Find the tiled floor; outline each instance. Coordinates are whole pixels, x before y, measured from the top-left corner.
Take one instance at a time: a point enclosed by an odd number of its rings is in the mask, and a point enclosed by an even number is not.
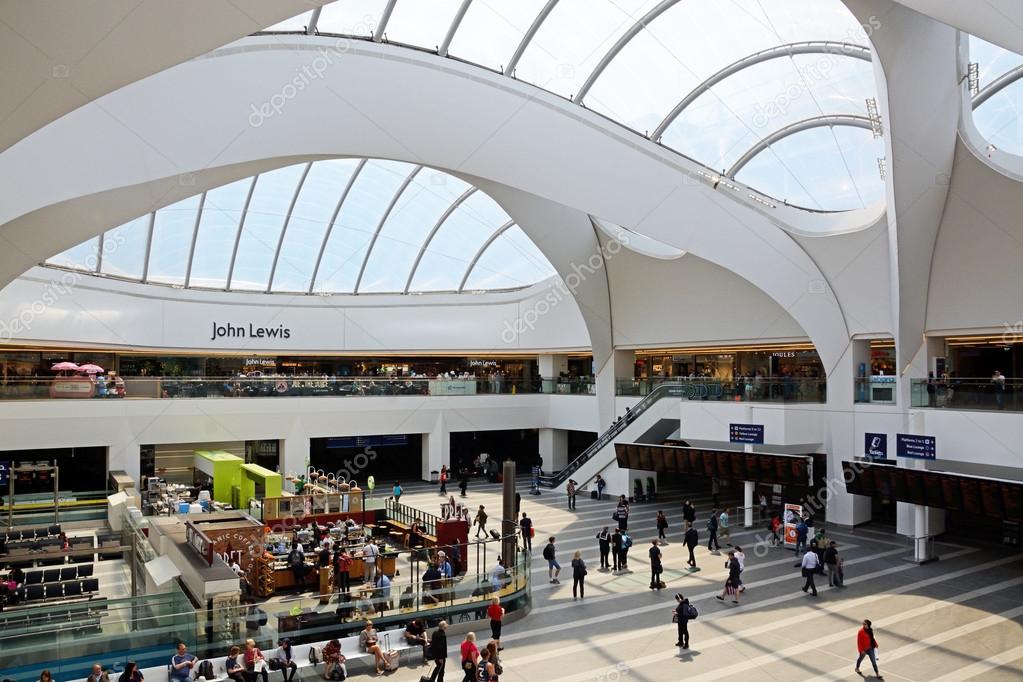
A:
[[[564,497],[545,491],[541,498],[523,494],[522,507],[537,524],[533,563],[533,609],[528,617],[505,626],[502,682],[523,681],[597,682],[696,681],[747,679],[790,681],[860,679],[853,671],[856,655],[856,633],[862,618],[872,619],[879,646],[881,671],[887,680],[930,682],[1023,680],[1023,554],[938,543],[941,560],[921,567],[903,560],[911,553],[905,539],[876,530],[832,531],[846,562],[846,587],[829,590],[826,578],[818,578],[819,598],[800,592],[802,581],[791,550],[763,547],[763,529],[737,527],[733,514],[733,542],[743,545],[747,556],[743,578],[749,589],[738,606],[716,600],[725,579],[724,555],[711,555],[704,545],[696,551],[701,571],[691,574],[682,570],[684,551],[680,541],[680,492],[634,508],[630,526],[635,542],[629,561],[632,572],[615,575],[600,571],[595,533],[611,521],[612,504],[579,497],[577,511],[567,511]],[[647,553],[658,508],[669,514],[669,544],[664,550],[666,591],[650,591]],[[684,652],[673,646],[677,636],[670,617],[676,591],[686,594],[700,610],[700,617],[690,624],[691,648]],[[578,548],[589,565],[585,600],[572,601],[569,559]],[[540,550],[547,535],[557,535],[558,559],[564,567],[561,585],[550,585]],[[500,510],[500,486],[473,484],[467,503]],[[428,511],[435,509],[438,497],[434,488],[410,485],[402,501]],[[388,678],[397,682],[417,680],[429,667],[403,669]],[[697,497],[698,527],[703,541],[710,499]],[[445,678],[457,681],[462,677],[453,658]],[[481,623],[480,639],[486,641],[489,629]],[[861,669],[872,679],[868,660]],[[460,637],[452,636],[453,656]]]

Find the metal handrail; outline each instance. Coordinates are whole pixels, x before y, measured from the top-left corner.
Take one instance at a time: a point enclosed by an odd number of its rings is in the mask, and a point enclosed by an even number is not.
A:
[[[567,482],[571,475],[577,471],[598,452],[610,443],[634,421],[655,403],[665,397],[684,397],[685,386],[681,383],[661,383],[634,406],[627,410],[624,416],[620,417],[590,446],[560,471],[548,476],[541,475],[540,482],[542,487],[555,488]]]
[[[436,537],[437,533],[437,524],[440,519],[438,516],[398,502],[393,497],[386,499],[386,506],[387,518],[406,525],[411,526],[416,519],[420,519],[424,526],[427,535]]]

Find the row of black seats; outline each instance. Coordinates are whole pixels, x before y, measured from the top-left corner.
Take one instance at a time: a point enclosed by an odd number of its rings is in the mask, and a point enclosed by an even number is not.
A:
[[[84,578],[88,578],[92,576],[94,572],[94,565],[90,563],[63,567],[26,572],[24,582],[25,586],[30,585],[61,582]]]
[[[22,603],[43,600],[77,597],[98,592],[99,588],[99,580],[94,578],[79,580],[71,580],[64,582],[26,585],[15,591],[14,603]]]
[[[7,542],[15,542],[23,540],[43,539],[53,536],[58,536],[61,532],[61,527],[58,523],[46,527],[42,527],[19,530],[9,530],[4,533]]]
[[[15,609],[0,612],[0,631],[6,631],[24,627],[41,627],[62,628],[70,626],[77,630],[90,627],[95,627],[99,625],[99,619],[106,610],[106,597],[95,597],[86,602],[80,602],[61,607],[56,605],[41,612],[36,609],[21,611]]]

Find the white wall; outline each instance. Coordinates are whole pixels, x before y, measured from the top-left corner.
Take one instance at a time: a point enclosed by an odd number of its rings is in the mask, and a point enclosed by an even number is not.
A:
[[[549,315],[536,315],[537,305],[549,288],[547,281],[521,291],[410,296],[302,296],[247,294],[187,290],[125,282],[47,268],[35,268],[0,291],[0,340],[222,351],[339,351],[402,352],[456,351],[487,352],[534,350],[589,349],[589,338],[577,304],[568,296]],[[214,323],[290,329],[290,338],[211,338]]]

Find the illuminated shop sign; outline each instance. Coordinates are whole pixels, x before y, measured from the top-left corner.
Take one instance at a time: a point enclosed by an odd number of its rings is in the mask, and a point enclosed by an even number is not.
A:
[[[251,323],[239,325],[228,323],[218,323],[214,321],[212,325],[212,333],[210,341],[222,338],[253,338],[286,339],[291,338],[291,330],[283,324],[273,327],[256,326]]]

